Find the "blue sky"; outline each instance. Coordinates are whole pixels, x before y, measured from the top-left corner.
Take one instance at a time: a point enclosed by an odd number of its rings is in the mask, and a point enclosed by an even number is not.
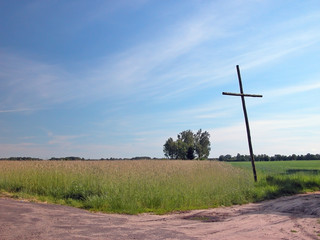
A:
[[[0,1],[0,157],[25,156],[45,158],[71,156],[90,158],[129,157],[140,156],[163,157],[163,145],[169,137],[175,138],[179,132],[190,129],[194,131],[202,129],[210,132],[212,148],[210,157],[217,157],[222,154],[249,154],[240,97],[222,96],[222,91],[239,92],[235,65],[240,65],[245,93],[262,94],[264,98],[247,98],[246,100],[255,154],[303,154],[320,152],[320,2],[316,0],[249,0],[211,1],[191,0],[179,1],[169,0],[67,1],[31,1]]]

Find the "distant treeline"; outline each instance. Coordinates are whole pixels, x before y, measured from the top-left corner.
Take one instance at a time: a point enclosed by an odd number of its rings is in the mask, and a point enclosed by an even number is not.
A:
[[[283,155],[277,154],[271,157],[265,154],[254,155],[255,161],[281,161],[304,160],[320,160],[320,154],[311,154],[309,153],[305,155],[298,155],[294,154],[290,155]],[[69,156],[71,157],[58,157],[53,157],[47,160],[52,161],[101,161],[124,160],[161,160],[164,158],[153,158],[146,156],[141,156],[130,158],[112,158],[114,157],[109,158],[91,159],[87,159],[79,157]],[[230,162],[235,161],[251,161],[250,155],[245,155],[237,154],[236,156],[232,156],[229,154],[225,155],[220,155],[219,158],[210,158],[207,160],[214,160]],[[25,161],[41,161],[44,159],[29,157],[11,157],[9,158],[0,158],[0,160]]]
[[[27,157],[11,157],[9,158],[0,158],[0,160],[5,160],[20,161],[41,161],[43,160],[39,158]]]
[[[255,155],[254,156],[255,161],[283,161],[302,160],[320,160],[320,154],[311,154],[309,153],[305,155],[298,155],[294,154],[290,155],[283,155],[277,154],[271,157],[265,154]],[[226,155],[220,155],[218,159],[216,160],[223,161],[251,161],[250,155],[243,155],[237,154],[237,156],[232,156],[228,154]]]
[[[59,158],[53,157],[48,160],[55,161],[73,161],[86,160],[83,158],[71,156],[69,157],[65,157]]]
[[[43,159],[31,157],[11,157],[7,158],[0,158],[0,162],[1,160],[18,161],[43,161]],[[49,160],[57,161],[58,160],[64,161],[81,160],[85,160],[84,158],[76,157],[65,157],[59,158],[53,157],[47,160]]]
[[[93,161],[112,160],[150,160],[153,158],[146,156],[141,156],[130,158],[112,158],[114,157],[109,158],[91,159],[87,159],[79,157],[71,156],[69,157],[53,157],[47,160],[52,161],[81,161],[88,160]],[[12,157],[8,158],[0,158],[0,162],[1,160],[17,161],[41,161],[44,159],[29,157]],[[158,158],[154,158],[152,159],[156,159]]]

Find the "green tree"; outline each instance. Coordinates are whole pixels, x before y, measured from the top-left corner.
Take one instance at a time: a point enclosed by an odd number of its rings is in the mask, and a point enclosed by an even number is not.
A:
[[[202,132],[201,128],[194,136],[195,150],[198,159],[207,159],[209,155],[211,149],[210,146],[210,142],[209,137],[210,139],[210,134],[206,131]]]
[[[187,150],[187,157],[186,155],[187,159],[193,160],[195,157],[194,152],[195,152],[193,147],[191,146],[189,146]]]
[[[163,149],[164,153],[167,158],[176,159],[189,159],[191,160],[197,157],[199,159],[206,159],[209,155],[211,149],[210,144],[209,138],[210,136],[208,132],[204,132],[200,129],[195,135],[191,130],[187,130],[182,132],[177,135],[177,140],[175,141],[171,138],[168,139],[164,145]]]
[[[177,154],[177,145],[175,141],[170,137],[166,142],[164,145],[164,149],[163,150],[165,154],[165,155],[167,158],[176,159],[178,157]]]
[[[179,159],[187,159],[191,160],[195,158],[194,153],[194,135],[192,131],[191,130],[187,130],[182,132],[177,136],[178,140],[177,139],[178,145]]]
[[[184,142],[187,146],[192,146],[194,143],[194,135],[192,131],[190,130],[186,130],[188,131],[184,131],[177,135],[179,141],[180,140]]]
[[[176,142],[176,159],[187,159],[187,145],[183,140],[179,139]]]

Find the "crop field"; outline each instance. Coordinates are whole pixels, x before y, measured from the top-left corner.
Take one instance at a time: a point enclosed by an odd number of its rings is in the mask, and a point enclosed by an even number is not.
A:
[[[304,173],[312,173],[310,172],[316,173],[320,173],[320,161],[318,160],[307,160],[303,161],[299,160],[301,161],[284,161],[262,162],[255,162],[256,168],[260,173],[273,174],[286,174],[299,173],[297,172]],[[251,162],[232,162],[231,165],[236,166],[244,168],[250,168],[251,170]]]
[[[262,162],[255,162],[258,178],[258,182],[255,187],[256,200],[260,201],[264,199],[269,199],[285,195],[289,195],[299,193],[318,190],[320,189],[320,160],[306,160],[304,161],[284,161]],[[229,164],[233,166],[238,167],[252,171],[251,162],[234,162]]]
[[[320,161],[262,162],[256,162],[258,174],[258,183],[254,183],[250,163],[246,162],[236,163],[226,163],[214,161],[187,161],[153,160],[123,161],[0,161],[0,192],[11,197],[21,197],[36,200],[69,205],[96,211],[134,214],[146,212],[162,213],[240,204],[268,199],[280,196],[320,189]]]

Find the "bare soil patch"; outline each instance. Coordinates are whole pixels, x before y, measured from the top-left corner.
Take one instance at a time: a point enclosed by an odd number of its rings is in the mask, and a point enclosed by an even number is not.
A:
[[[303,194],[267,201],[239,206],[225,207],[164,215],[143,214],[139,215],[128,215],[93,213],[80,209],[64,206],[15,200],[7,198],[0,198],[0,240],[27,239],[44,239],[48,240],[57,239],[146,239],[217,239],[221,240],[226,239],[291,239],[320,239],[320,192]]]

